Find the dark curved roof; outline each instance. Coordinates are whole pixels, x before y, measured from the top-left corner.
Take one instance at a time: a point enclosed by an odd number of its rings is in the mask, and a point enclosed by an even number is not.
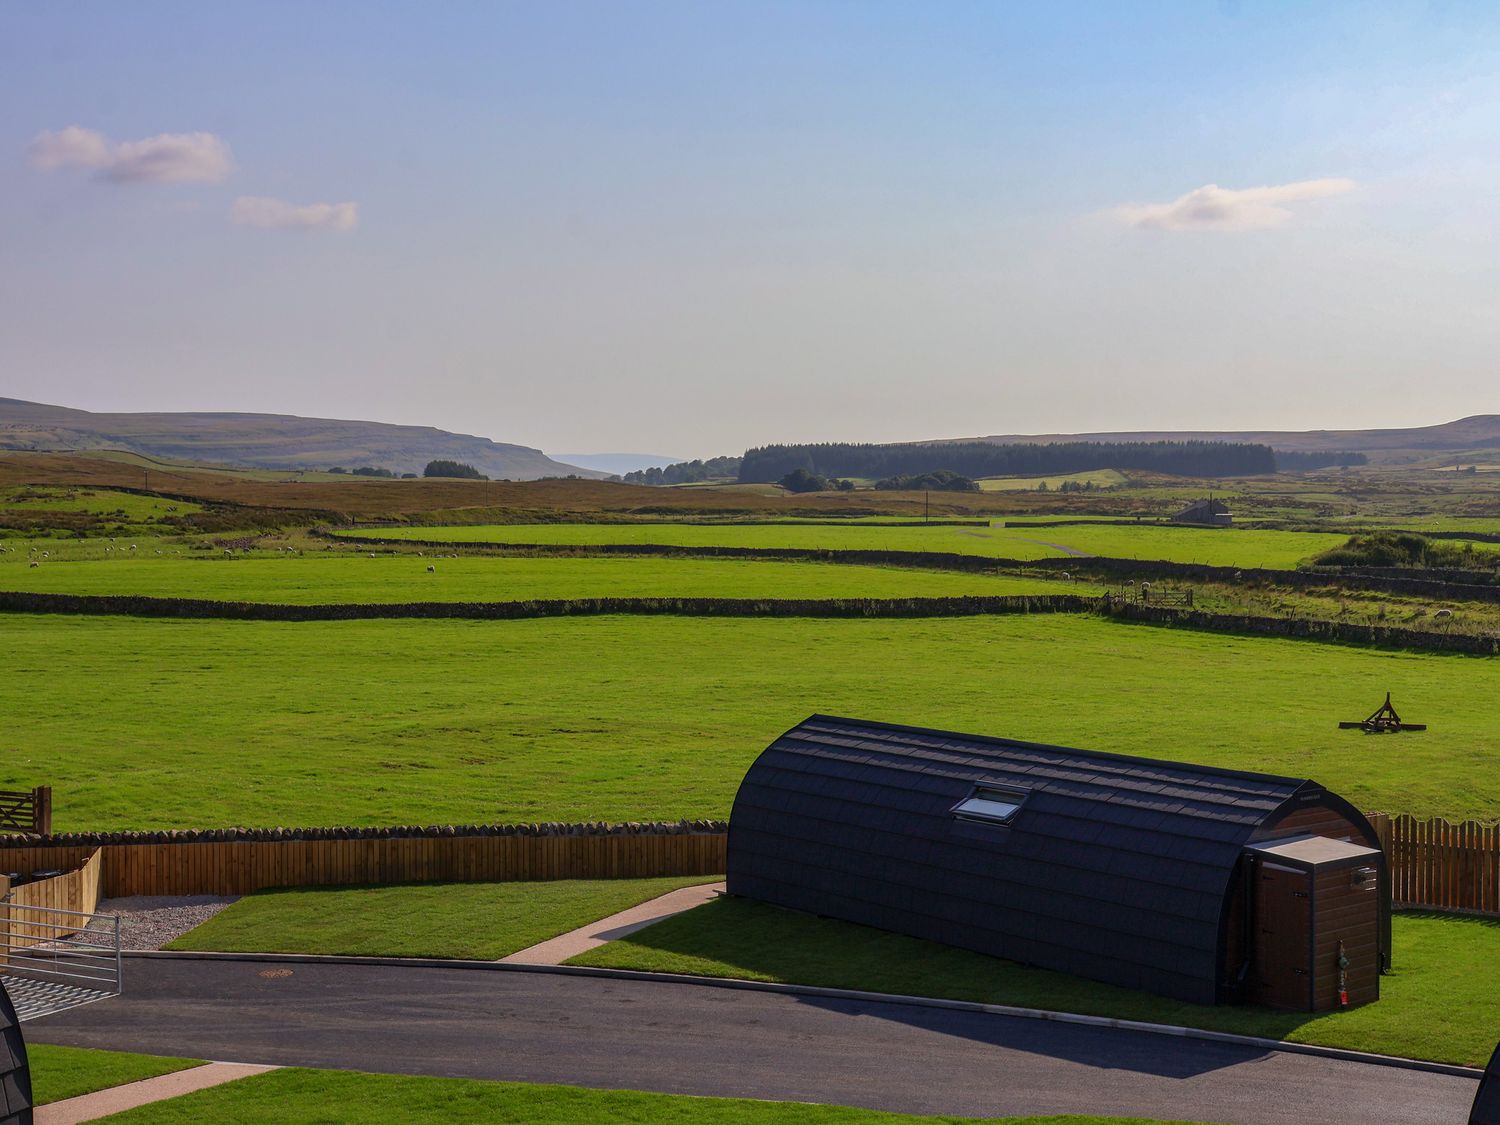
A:
[[[728,861],[729,892],[811,912],[841,918],[1202,1003],[1215,1002],[1221,917],[1226,889],[1242,850],[1256,828],[1289,801],[1316,803],[1324,791],[1311,781],[821,715],[811,717],[779,738],[753,764],[739,790],[731,815]],[[1024,789],[1029,794],[1007,826],[957,819],[950,810],[982,783]]]

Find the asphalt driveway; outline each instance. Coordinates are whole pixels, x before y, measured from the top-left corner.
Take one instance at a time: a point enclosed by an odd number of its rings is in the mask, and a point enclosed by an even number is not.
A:
[[[1107,1113],[1258,1125],[1420,1125],[1464,1122],[1478,1083],[1464,1078],[1155,1035],[892,1003],[834,1000],[665,982],[614,980],[547,973],[396,966],[150,958],[128,963],[126,995],[27,1023],[29,1041],[236,1061],[831,1103],[899,1111],[973,1115]]]

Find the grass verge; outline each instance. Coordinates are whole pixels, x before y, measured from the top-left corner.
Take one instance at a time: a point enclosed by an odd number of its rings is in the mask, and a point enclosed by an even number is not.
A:
[[[531,1125],[575,1125],[579,1122],[631,1123],[635,1125],[696,1125],[707,1120],[719,1125],[826,1125],[972,1122],[979,1119],[895,1114],[843,1107],[458,1079],[387,1075],[285,1068],[102,1119],[113,1124],[230,1121],[246,1125],[399,1121],[407,1125],[437,1125],[458,1120]],[[1021,1125],[1146,1125],[1140,1119],[1085,1116],[1049,1116],[987,1119]]]
[[[34,1101],[39,1105],[62,1100],[136,1081],[201,1065],[201,1060],[143,1055],[121,1052],[28,1043],[27,1052],[31,1070]]]
[[[715,881],[716,876],[526,882],[430,884],[265,890],[245,897],[166,947],[175,950],[429,957],[494,960],[681,887]]]
[[[1243,1007],[1204,1007],[1098,983],[866,927],[789,911],[746,899],[723,898],[661,922],[569,961],[574,964],[731,977],[975,1001],[1173,1024],[1481,1067],[1491,1052],[1500,1022],[1500,982],[1492,970],[1500,961],[1500,921],[1406,911],[1394,918],[1394,971],[1382,979],[1380,1002],[1346,1011],[1312,1015]]]

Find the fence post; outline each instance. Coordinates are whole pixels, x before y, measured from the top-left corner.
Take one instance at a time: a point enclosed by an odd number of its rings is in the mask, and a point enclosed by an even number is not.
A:
[[[52,786],[38,786],[33,789],[33,816],[36,832],[40,835],[47,836],[51,834],[52,814]]]

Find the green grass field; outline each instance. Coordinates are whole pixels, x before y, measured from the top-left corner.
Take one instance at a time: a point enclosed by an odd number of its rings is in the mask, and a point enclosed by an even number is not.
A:
[[[203,506],[193,502],[141,495],[104,488],[74,488],[54,486],[19,486],[0,489],[0,526],[4,526],[5,512],[13,510],[17,512],[52,511],[79,512],[119,518],[120,522],[133,524],[199,512]]]
[[[34,1101],[41,1105],[199,1065],[200,1060],[163,1057],[32,1043],[27,1048],[32,1080]]]
[[[335,888],[315,887],[265,891],[246,896],[166,947],[175,950],[420,957],[494,960],[682,887],[715,881],[712,876],[629,879],[489,883],[415,884]]]
[[[1,556],[0,566],[0,589],[49,593],[172,596],[203,599],[310,604],[330,603],[475,602],[598,597],[880,598],[1068,593],[1088,588],[1066,582],[1009,576],[821,563],[663,558],[548,558],[478,557],[430,559],[407,553],[368,555],[344,551],[310,556],[200,557],[155,556],[154,548],[100,560],[47,562],[30,568],[25,553]]]
[[[1070,550],[1094,555],[1246,567],[1289,568],[1348,539],[1338,534],[1232,529],[1203,530],[1148,525],[1136,526],[1102,524],[1044,528],[911,527],[766,525],[762,526],[720,526],[697,524],[537,524],[382,528],[348,535],[442,541],[456,544],[482,542],[553,544],[633,543],[696,546],[791,547],[809,549],[861,549],[946,552],[1026,560],[1067,556]]]
[[[296,623],[153,620],[16,614],[0,617],[0,712],[7,716],[0,761],[3,788],[54,785],[56,829],[637,819],[724,816],[749,762],[779,733],[817,711],[1313,777],[1367,810],[1495,818],[1500,812],[1500,748],[1491,714],[1500,668],[1493,660],[1198,633],[1070,615],[901,620],[733,619],[608,617],[533,621],[377,621]],[[1431,724],[1428,733],[1373,739],[1335,725],[1370,713],[1389,689],[1406,717]]]
[[[702,1125],[858,1125],[964,1125],[984,1121],[1014,1125],[1151,1125],[1141,1119],[1074,1115],[982,1119],[894,1114],[846,1107],[498,1082],[285,1068],[101,1119],[117,1125],[169,1125],[213,1121],[252,1125],[366,1125],[373,1122],[400,1122],[404,1125],[446,1125],[451,1122],[490,1122],[499,1125]]]
[[[571,960],[567,963],[796,983],[983,1002],[1166,1023],[1470,1065],[1483,1065],[1492,1050],[1500,1019],[1500,983],[1487,968],[1500,962],[1500,920],[1401,912],[1393,920],[1394,971],[1381,979],[1381,1000],[1363,1007],[1311,1016],[1252,1007],[1195,1005],[1056,973],[879,930],[785,910],[747,899],[724,898],[675,916]]]
[[[978,482],[982,491],[1037,491],[1044,483],[1049,491],[1059,490],[1064,483],[1092,484],[1096,489],[1120,486],[1127,482],[1126,476],[1117,470],[1101,469],[1068,474],[1034,477],[1008,477],[982,478]]]

